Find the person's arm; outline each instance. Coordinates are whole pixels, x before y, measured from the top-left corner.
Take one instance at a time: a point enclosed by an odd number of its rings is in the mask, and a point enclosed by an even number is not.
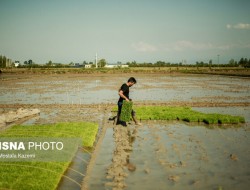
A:
[[[122,90],[120,90],[119,93],[120,96],[127,101],[129,101],[129,99],[124,95]]]

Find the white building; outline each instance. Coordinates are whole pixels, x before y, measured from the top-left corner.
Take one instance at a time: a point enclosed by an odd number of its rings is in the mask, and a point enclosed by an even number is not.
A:
[[[14,63],[15,67],[18,67],[20,65],[19,61],[15,61]]]
[[[87,68],[91,68],[92,66],[92,64],[85,64],[84,67]]]
[[[130,66],[123,64],[107,64],[103,67],[108,68],[127,68]]]

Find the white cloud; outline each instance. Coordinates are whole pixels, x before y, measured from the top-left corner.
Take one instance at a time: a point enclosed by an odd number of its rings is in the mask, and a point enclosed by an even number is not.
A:
[[[183,41],[178,41],[173,44],[172,47],[173,45],[172,49],[176,51],[181,51],[189,49],[200,50],[209,49],[213,48],[213,45],[209,43],[196,43],[189,41],[181,40]]]
[[[207,50],[215,48],[215,46],[213,44],[209,43],[199,43],[186,40],[180,40],[175,42],[163,45],[162,46],[161,50],[166,51],[179,51],[177,52],[184,51],[193,50],[197,51],[202,50]]]
[[[157,50],[156,46],[143,42],[137,42],[139,43],[134,43],[131,45],[136,51],[143,52],[152,52],[157,51]]]
[[[136,51],[141,52],[154,52],[158,51],[165,52],[177,52],[194,51],[198,51],[217,50],[225,50],[225,51],[233,49],[246,48],[250,48],[250,42],[246,42],[242,43],[238,42],[239,43],[223,44],[213,44],[209,42],[205,43],[196,42],[185,40],[182,40],[167,44],[162,44],[157,46],[143,42],[134,43],[131,45]]]
[[[250,43],[248,42],[242,43],[224,44],[220,44],[204,43],[200,43],[185,40],[179,41],[169,44],[165,44],[165,46],[161,49],[164,51],[178,51],[176,52],[193,50],[197,51],[210,50],[226,50],[242,48],[250,48]]]
[[[250,24],[244,23],[239,23],[235,25],[226,24],[228,25],[226,27],[229,29],[250,29]]]

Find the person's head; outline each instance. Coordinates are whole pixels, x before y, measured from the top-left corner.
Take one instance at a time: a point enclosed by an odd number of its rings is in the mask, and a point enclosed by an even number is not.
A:
[[[132,85],[136,84],[136,79],[134,77],[130,77],[128,80],[128,82],[127,82],[129,86],[134,86]]]

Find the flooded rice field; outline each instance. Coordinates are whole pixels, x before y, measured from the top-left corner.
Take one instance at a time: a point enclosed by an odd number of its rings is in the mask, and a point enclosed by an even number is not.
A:
[[[125,148],[125,153],[126,160],[123,164],[122,160],[115,164],[117,169],[122,164],[124,173],[121,178],[114,180],[109,178],[109,174],[106,174],[108,168],[114,164],[111,162],[117,162],[114,157],[117,152],[117,147],[113,149],[113,154],[98,154],[97,163],[94,167],[90,183],[90,189],[100,189],[105,183],[105,189],[110,189],[122,187],[133,190],[138,189],[228,189],[248,189],[250,176],[249,170],[250,164],[250,151],[248,146],[250,142],[249,135],[249,130],[232,128],[228,129],[209,129],[203,126],[189,126],[184,123],[176,122],[147,122],[141,127],[130,126],[123,132],[128,134],[127,138],[122,138],[123,143],[128,141],[132,149]],[[113,138],[109,130],[103,142],[107,143],[106,139]],[[110,146],[106,144],[102,149],[110,153]],[[130,169],[132,164],[134,169]],[[99,173],[103,175],[96,175]]]
[[[133,74],[138,83],[131,88],[130,96],[135,103],[135,111],[137,105],[160,105],[165,104],[175,106],[191,106],[195,110],[207,113],[218,113],[245,116],[246,123],[239,127],[228,125],[225,129],[214,125],[212,130],[205,125],[196,123],[192,124],[176,121],[169,122],[165,121],[142,121],[142,126],[137,126],[130,124],[126,127],[116,126],[108,119],[116,114],[110,110],[115,106],[118,99],[118,88],[131,76],[126,74],[118,75],[86,75],[66,75],[16,76],[1,75],[0,81],[0,113],[19,107],[35,107],[41,110],[40,116],[28,120],[22,124],[39,124],[59,122],[88,121],[99,123],[100,130],[95,148],[90,158],[89,153],[83,154],[80,151],[78,156],[82,157],[89,162],[89,166],[79,161],[73,161],[74,169],[85,175],[77,176],[69,173],[64,175],[72,176],[82,187],[65,178],[61,182],[58,189],[88,189],[92,190],[107,189],[125,189],[129,190],[148,189],[216,189],[248,189],[250,182],[250,95],[250,79],[237,77],[200,75],[191,75]]]
[[[22,78],[6,79],[2,76],[3,80],[1,81],[0,90],[1,104],[11,104],[15,103],[24,104],[90,104],[113,103],[117,101],[117,92],[122,83],[127,81],[128,75],[115,76],[109,75],[100,76],[78,75],[74,76],[68,75],[64,76],[60,75],[48,76]],[[136,101],[152,101],[156,102],[163,101],[193,101],[198,102],[216,100],[216,101],[231,102],[250,102],[250,78],[242,78],[219,76],[203,76],[199,75],[185,76],[168,76],[152,74],[153,75],[141,75],[135,76],[138,82],[131,90],[131,97]]]

